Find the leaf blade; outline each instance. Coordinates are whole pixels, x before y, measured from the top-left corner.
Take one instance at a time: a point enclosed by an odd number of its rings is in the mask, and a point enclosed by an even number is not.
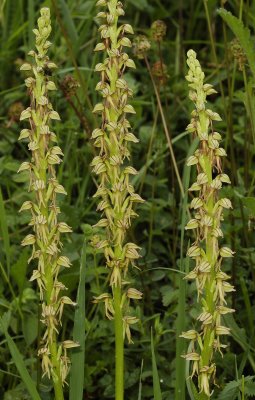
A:
[[[85,328],[84,326],[86,309],[85,311],[85,281],[86,277],[85,273],[86,259],[86,240],[85,238],[82,250],[80,266],[80,277],[77,294],[77,300],[76,300],[78,307],[75,312],[74,322],[73,337],[74,341],[80,342],[80,347],[73,350],[71,357],[70,386],[70,400],[82,400],[83,396],[84,373],[85,353]]]
[[[152,328],[151,330],[151,346],[152,362],[152,366],[153,382],[153,386],[154,400],[162,400],[162,395],[160,385],[159,377],[156,360],[154,346]]]
[[[3,318],[0,318],[0,327],[4,334],[6,338],[10,352],[21,377],[21,378],[33,400],[41,400],[34,381],[32,379],[27,369],[20,353],[15,343],[9,334],[7,328],[6,323],[5,323]]]

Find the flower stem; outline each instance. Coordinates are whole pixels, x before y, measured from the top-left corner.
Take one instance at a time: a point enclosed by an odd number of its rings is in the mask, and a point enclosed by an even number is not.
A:
[[[197,234],[195,243],[188,250],[187,255],[195,260],[195,268],[187,275],[185,279],[195,279],[202,311],[197,320],[201,322],[200,331],[192,330],[183,332],[181,336],[192,341],[192,350],[183,357],[193,362],[192,377],[196,374],[198,378],[199,400],[207,400],[212,396],[211,383],[215,381],[216,367],[214,353],[218,351],[222,355],[221,348],[225,347],[221,342],[221,336],[230,334],[230,329],[222,324],[222,316],[235,311],[227,307],[225,297],[226,293],[235,291],[234,287],[226,281],[231,278],[221,268],[223,258],[233,257],[234,253],[230,248],[224,246],[219,249],[219,240],[223,233],[220,227],[224,208],[228,209],[232,208],[231,200],[224,198],[219,198],[219,191],[224,183],[231,184],[228,175],[222,173],[222,164],[221,157],[226,156],[226,151],[218,145],[222,135],[213,130],[213,121],[221,121],[220,115],[206,108],[206,99],[208,95],[216,93],[211,84],[204,84],[204,74],[193,50],[189,50],[187,62],[189,69],[186,78],[190,86],[189,96],[195,105],[190,123],[186,129],[195,134],[200,138],[200,146],[188,160],[187,165],[197,165],[197,181],[190,187],[189,191],[197,191],[198,195],[191,201],[191,208],[195,209],[195,217],[188,222],[185,229],[195,229]]]
[[[124,400],[124,349],[123,326],[122,312],[121,301],[121,287],[118,285],[113,288],[114,306],[115,314],[114,318],[115,332],[115,400]]]
[[[22,129],[19,140],[29,138],[29,143],[28,147],[32,154],[30,161],[21,163],[19,171],[27,170],[29,174],[29,191],[33,192],[34,201],[25,201],[21,207],[20,211],[31,211],[31,220],[29,225],[33,227],[33,233],[26,236],[20,245],[24,246],[32,246],[32,252],[30,260],[37,259],[37,269],[34,269],[30,281],[36,280],[40,291],[40,299],[42,303],[42,317],[41,321],[45,326],[45,331],[40,343],[38,355],[42,360],[42,373],[52,379],[55,393],[55,400],[64,400],[63,388],[69,369],[70,360],[67,355],[67,349],[79,346],[79,344],[70,340],[65,340],[58,344],[58,333],[65,304],[76,305],[69,297],[59,295],[66,288],[58,279],[60,269],[64,267],[69,268],[71,264],[68,257],[61,255],[62,245],[60,238],[60,234],[71,232],[71,228],[64,222],[58,222],[58,216],[60,210],[57,204],[57,194],[66,194],[63,186],[57,182],[55,165],[61,164],[63,153],[59,146],[53,145],[57,142],[55,133],[49,130],[51,120],[60,120],[59,114],[54,110],[50,100],[49,92],[56,89],[55,83],[50,80],[51,73],[46,75],[46,71],[56,68],[56,64],[50,61],[47,52],[51,44],[48,40],[51,30],[50,10],[44,7],[40,11],[40,16],[38,20],[38,29],[34,29],[36,47],[36,51],[32,50],[27,54],[35,60],[23,64],[20,69],[26,71],[30,71],[34,75],[25,79],[25,84],[28,88],[31,102],[29,107],[21,113],[20,120],[28,120],[30,129]]]
[[[56,333],[54,333],[53,336],[52,342],[49,346],[49,347],[51,354],[52,363],[53,369],[55,373],[55,377],[53,379],[53,383],[55,396],[55,400],[64,400],[62,382],[60,374],[60,365],[57,353]]]
[[[210,396],[206,395],[203,391],[201,394],[200,392],[199,399],[200,400],[209,400],[210,398]]]
[[[64,400],[63,389],[61,375],[60,360],[57,353],[58,353],[57,342],[57,336],[55,331],[53,331],[52,336],[52,341],[49,345],[49,350],[51,355],[52,371],[53,369],[52,378],[55,396],[55,400]],[[48,306],[52,305],[52,300],[51,295],[53,287],[53,277],[50,270],[52,268],[49,264],[47,269],[46,276],[46,282],[45,286],[46,290],[46,302]]]
[[[130,130],[131,126],[127,118],[127,114],[135,114],[134,108],[128,102],[133,93],[124,77],[125,68],[135,68],[135,64],[124,50],[125,47],[131,47],[131,41],[124,33],[134,34],[130,24],[118,24],[119,16],[124,15],[122,3],[117,0],[98,0],[96,4],[101,7],[105,7],[106,11],[99,12],[97,16],[105,21],[99,28],[102,42],[96,44],[95,51],[103,51],[108,54],[103,63],[96,64],[95,70],[101,74],[101,81],[97,84],[96,89],[102,95],[103,101],[95,105],[93,112],[101,115],[101,127],[94,130],[92,135],[96,148],[100,147],[100,152],[92,161],[93,170],[99,177],[100,183],[94,197],[102,198],[96,210],[103,212],[105,218],[101,219],[94,227],[101,228],[106,228],[102,234],[94,236],[93,241],[96,249],[103,249],[107,267],[111,269],[110,283],[112,294],[104,293],[94,299],[94,303],[105,302],[105,315],[111,320],[114,320],[115,336],[115,400],[124,400],[124,332],[129,342],[132,344],[130,326],[138,322],[138,317],[127,314],[130,299],[138,300],[142,298],[142,293],[133,288],[122,289],[129,265],[135,266],[135,262],[140,256],[138,252],[139,246],[133,243],[126,242],[126,232],[131,224],[131,219],[137,215],[133,209],[133,203],[141,203],[145,200],[135,193],[129,179],[130,174],[136,175],[137,171],[125,161],[130,158],[129,141],[137,144],[138,140]]]

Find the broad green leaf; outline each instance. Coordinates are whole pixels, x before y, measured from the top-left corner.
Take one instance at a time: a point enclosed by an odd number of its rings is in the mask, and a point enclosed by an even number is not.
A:
[[[244,391],[247,396],[250,397],[254,398],[255,396],[255,382],[253,381],[249,381],[251,382],[245,382],[245,389]]]
[[[31,315],[25,313],[23,314],[24,316],[22,322],[23,334],[26,342],[28,346],[32,344],[37,337],[38,331],[38,319],[36,315],[31,314]]]
[[[240,393],[239,388],[239,382],[235,381],[231,381],[225,386],[223,390],[218,397],[217,400],[233,400],[237,399],[238,394]]]
[[[14,282],[18,285],[19,293],[21,294],[24,288],[24,286],[26,279],[27,264],[28,256],[28,252],[26,248],[25,250],[21,252],[19,257],[16,263],[12,265],[11,270],[11,277],[16,281]]]
[[[253,215],[255,216],[255,197],[246,197],[241,199],[244,206],[247,207],[252,214]]]
[[[244,394],[248,397],[253,397],[255,394],[255,387],[254,376],[247,376],[247,377],[233,381],[230,382],[226,384],[226,385],[220,394],[217,398],[217,400],[235,400],[237,399],[242,387],[242,379],[244,382]]]
[[[240,345],[247,354],[250,363],[253,369],[254,372],[255,370],[255,361],[251,351],[253,349],[252,348],[248,341],[245,330],[240,328],[236,323],[234,318],[232,314],[226,314],[223,319],[225,323],[225,325],[229,327],[231,330],[231,334],[233,338],[236,342],[240,344]]]

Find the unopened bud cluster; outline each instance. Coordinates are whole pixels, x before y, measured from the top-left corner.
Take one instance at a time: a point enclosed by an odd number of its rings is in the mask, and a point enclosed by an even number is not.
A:
[[[37,280],[42,306],[42,317],[41,321],[44,325],[45,329],[38,355],[42,358],[42,366],[43,374],[52,377],[54,381],[60,380],[64,382],[69,369],[69,359],[66,354],[66,349],[78,345],[71,341],[65,341],[60,344],[57,343],[57,335],[60,327],[64,304],[74,305],[70,297],[60,295],[66,288],[58,279],[60,269],[71,267],[70,260],[65,256],[61,255],[62,245],[60,238],[61,234],[71,232],[71,228],[64,222],[58,222],[58,216],[60,210],[56,203],[58,194],[66,194],[64,187],[57,181],[55,166],[60,164],[63,154],[60,147],[56,145],[57,140],[55,133],[51,131],[50,125],[52,120],[60,120],[59,114],[54,110],[49,99],[49,92],[57,89],[55,83],[50,79],[47,73],[57,66],[48,59],[47,52],[51,44],[47,39],[51,32],[50,12],[48,8],[42,8],[40,12],[41,15],[38,20],[38,29],[34,29],[36,50],[28,53],[32,58],[33,62],[23,64],[20,69],[24,71],[31,71],[32,75],[25,80],[30,97],[30,106],[21,113],[20,120],[28,122],[29,127],[21,130],[19,140],[24,139],[28,140],[28,148],[31,153],[31,159],[20,164],[19,172],[27,171],[29,175],[29,190],[34,193],[33,201],[25,201],[20,210],[31,213],[31,219],[29,223],[33,230],[33,234],[29,234],[22,240],[22,246],[32,246],[32,253],[29,261],[37,262],[37,267],[34,271],[30,280]]]
[[[139,59],[144,59],[147,55],[148,51],[150,50],[151,46],[150,40],[144,35],[137,35],[133,43],[133,48],[135,56]]]
[[[102,120],[101,127],[94,130],[92,136],[95,147],[99,148],[99,153],[92,161],[93,172],[99,177],[99,186],[94,196],[100,199],[97,209],[103,216],[96,225],[106,230],[106,237],[96,241],[95,248],[103,250],[106,260],[106,264],[110,271],[110,284],[113,288],[125,284],[125,277],[130,264],[134,266],[136,261],[139,257],[139,247],[134,243],[126,242],[126,233],[131,224],[131,219],[137,216],[133,208],[134,204],[143,202],[142,198],[136,193],[130,182],[130,176],[136,175],[137,171],[126,162],[130,159],[129,144],[138,142],[136,136],[132,133],[130,124],[127,118],[128,114],[136,114],[133,106],[129,104],[129,100],[132,96],[132,91],[124,77],[124,73],[127,68],[135,68],[134,62],[124,50],[125,47],[131,47],[131,40],[125,35],[134,33],[132,27],[128,24],[118,25],[118,17],[124,15],[122,3],[115,0],[99,0],[96,5],[104,7],[104,11],[99,12],[98,17],[104,21],[99,30],[101,37],[101,42],[96,45],[95,51],[104,51],[107,55],[103,62],[96,65],[95,70],[100,73],[101,79],[95,88],[102,95],[102,101],[94,106],[94,113],[99,114]],[[95,302],[104,301],[107,318],[114,318],[114,303],[111,294],[104,294],[94,299]],[[134,289],[129,289],[122,295],[122,310],[126,309],[123,305],[128,303],[128,299],[140,299],[142,294]],[[125,315],[123,319],[124,329],[130,342],[131,340],[129,326],[137,322],[136,318]]]
[[[235,38],[230,42],[229,47],[230,51],[232,54],[235,60],[236,60],[240,71],[243,71],[247,62],[247,57],[241,45],[240,41],[236,38]]]
[[[183,357],[193,362],[192,377],[197,374],[199,390],[210,398],[212,392],[211,387],[216,371],[216,366],[214,360],[214,353],[225,347],[221,342],[222,336],[230,334],[230,329],[223,325],[222,316],[235,311],[227,307],[225,295],[230,292],[234,291],[234,287],[229,283],[230,276],[221,270],[223,259],[233,257],[234,252],[228,247],[220,247],[218,239],[224,236],[220,226],[223,219],[223,210],[232,208],[230,200],[226,198],[219,198],[219,192],[223,184],[230,184],[230,179],[222,170],[222,157],[226,156],[225,150],[220,147],[221,135],[213,129],[213,122],[221,120],[220,116],[206,107],[206,100],[207,96],[216,92],[210,84],[204,84],[204,74],[193,50],[189,50],[187,54],[188,73],[186,77],[190,88],[189,97],[195,103],[195,108],[192,112],[192,119],[186,130],[199,138],[200,142],[199,148],[195,152],[187,161],[187,165],[197,165],[197,179],[188,190],[195,195],[190,205],[194,212],[194,217],[187,223],[186,230],[193,229],[197,238],[188,250],[187,255],[195,262],[195,268],[185,277],[196,282],[198,297],[202,310],[197,319],[200,323],[199,331],[191,330],[185,332],[180,336],[192,341],[191,351]]]
[[[66,98],[70,98],[74,96],[77,92],[77,91],[80,86],[79,82],[71,75],[66,75],[60,84],[61,86],[61,88]]]
[[[21,112],[24,110],[24,107],[22,103],[20,102],[15,102],[9,107],[8,112],[8,116],[10,120],[10,124],[12,122],[18,122],[20,117]]]
[[[167,28],[165,22],[161,20],[157,20],[153,22],[151,26],[151,32],[153,40],[160,42],[163,40],[166,35]]]

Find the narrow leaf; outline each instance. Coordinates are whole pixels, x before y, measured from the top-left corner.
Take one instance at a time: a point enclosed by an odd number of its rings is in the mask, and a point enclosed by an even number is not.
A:
[[[10,255],[11,251],[10,244],[8,228],[7,219],[4,203],[1,188],[0,189],[0,223],[1,233],[3,240],[4,253],[5,253],[6,260],[8,272],[8,276],[9,276],[10,270]]]
[[[14,362],[20,374],[21,378],[33,400],[41,400],[37,390],[36,387],[35,383],[31,377],[26,367],[21,354],[18,349],[15,343],[9,334],[7,328],[6,324],[3,319],[4,318],[0,318],[0,328],[3,332],[6,338],[11,355]]]
[[[86,257],[86,240],[85,238],[82,250],[80,266],[80,277],[77,294],[77,308],[75,312],[74,322],[73,339],[79,343],[80,347],[73,349],[71,357],[70,385],[70,400],[83,400],[84,369],[85,357],[85,279]]]
[[[152,366],[153,382],[153,386],[154,400],[162,400],[162,395],[161,393],[160,384],[158,372],[156,360],[154,346],[152,329],[151,331],[151,344],[152,362]]]
[[[142,380],[143,364],[143,359],[142,359],[140,372],[139,383],[139,389],[138,396],[138,400],[142,400]]]

